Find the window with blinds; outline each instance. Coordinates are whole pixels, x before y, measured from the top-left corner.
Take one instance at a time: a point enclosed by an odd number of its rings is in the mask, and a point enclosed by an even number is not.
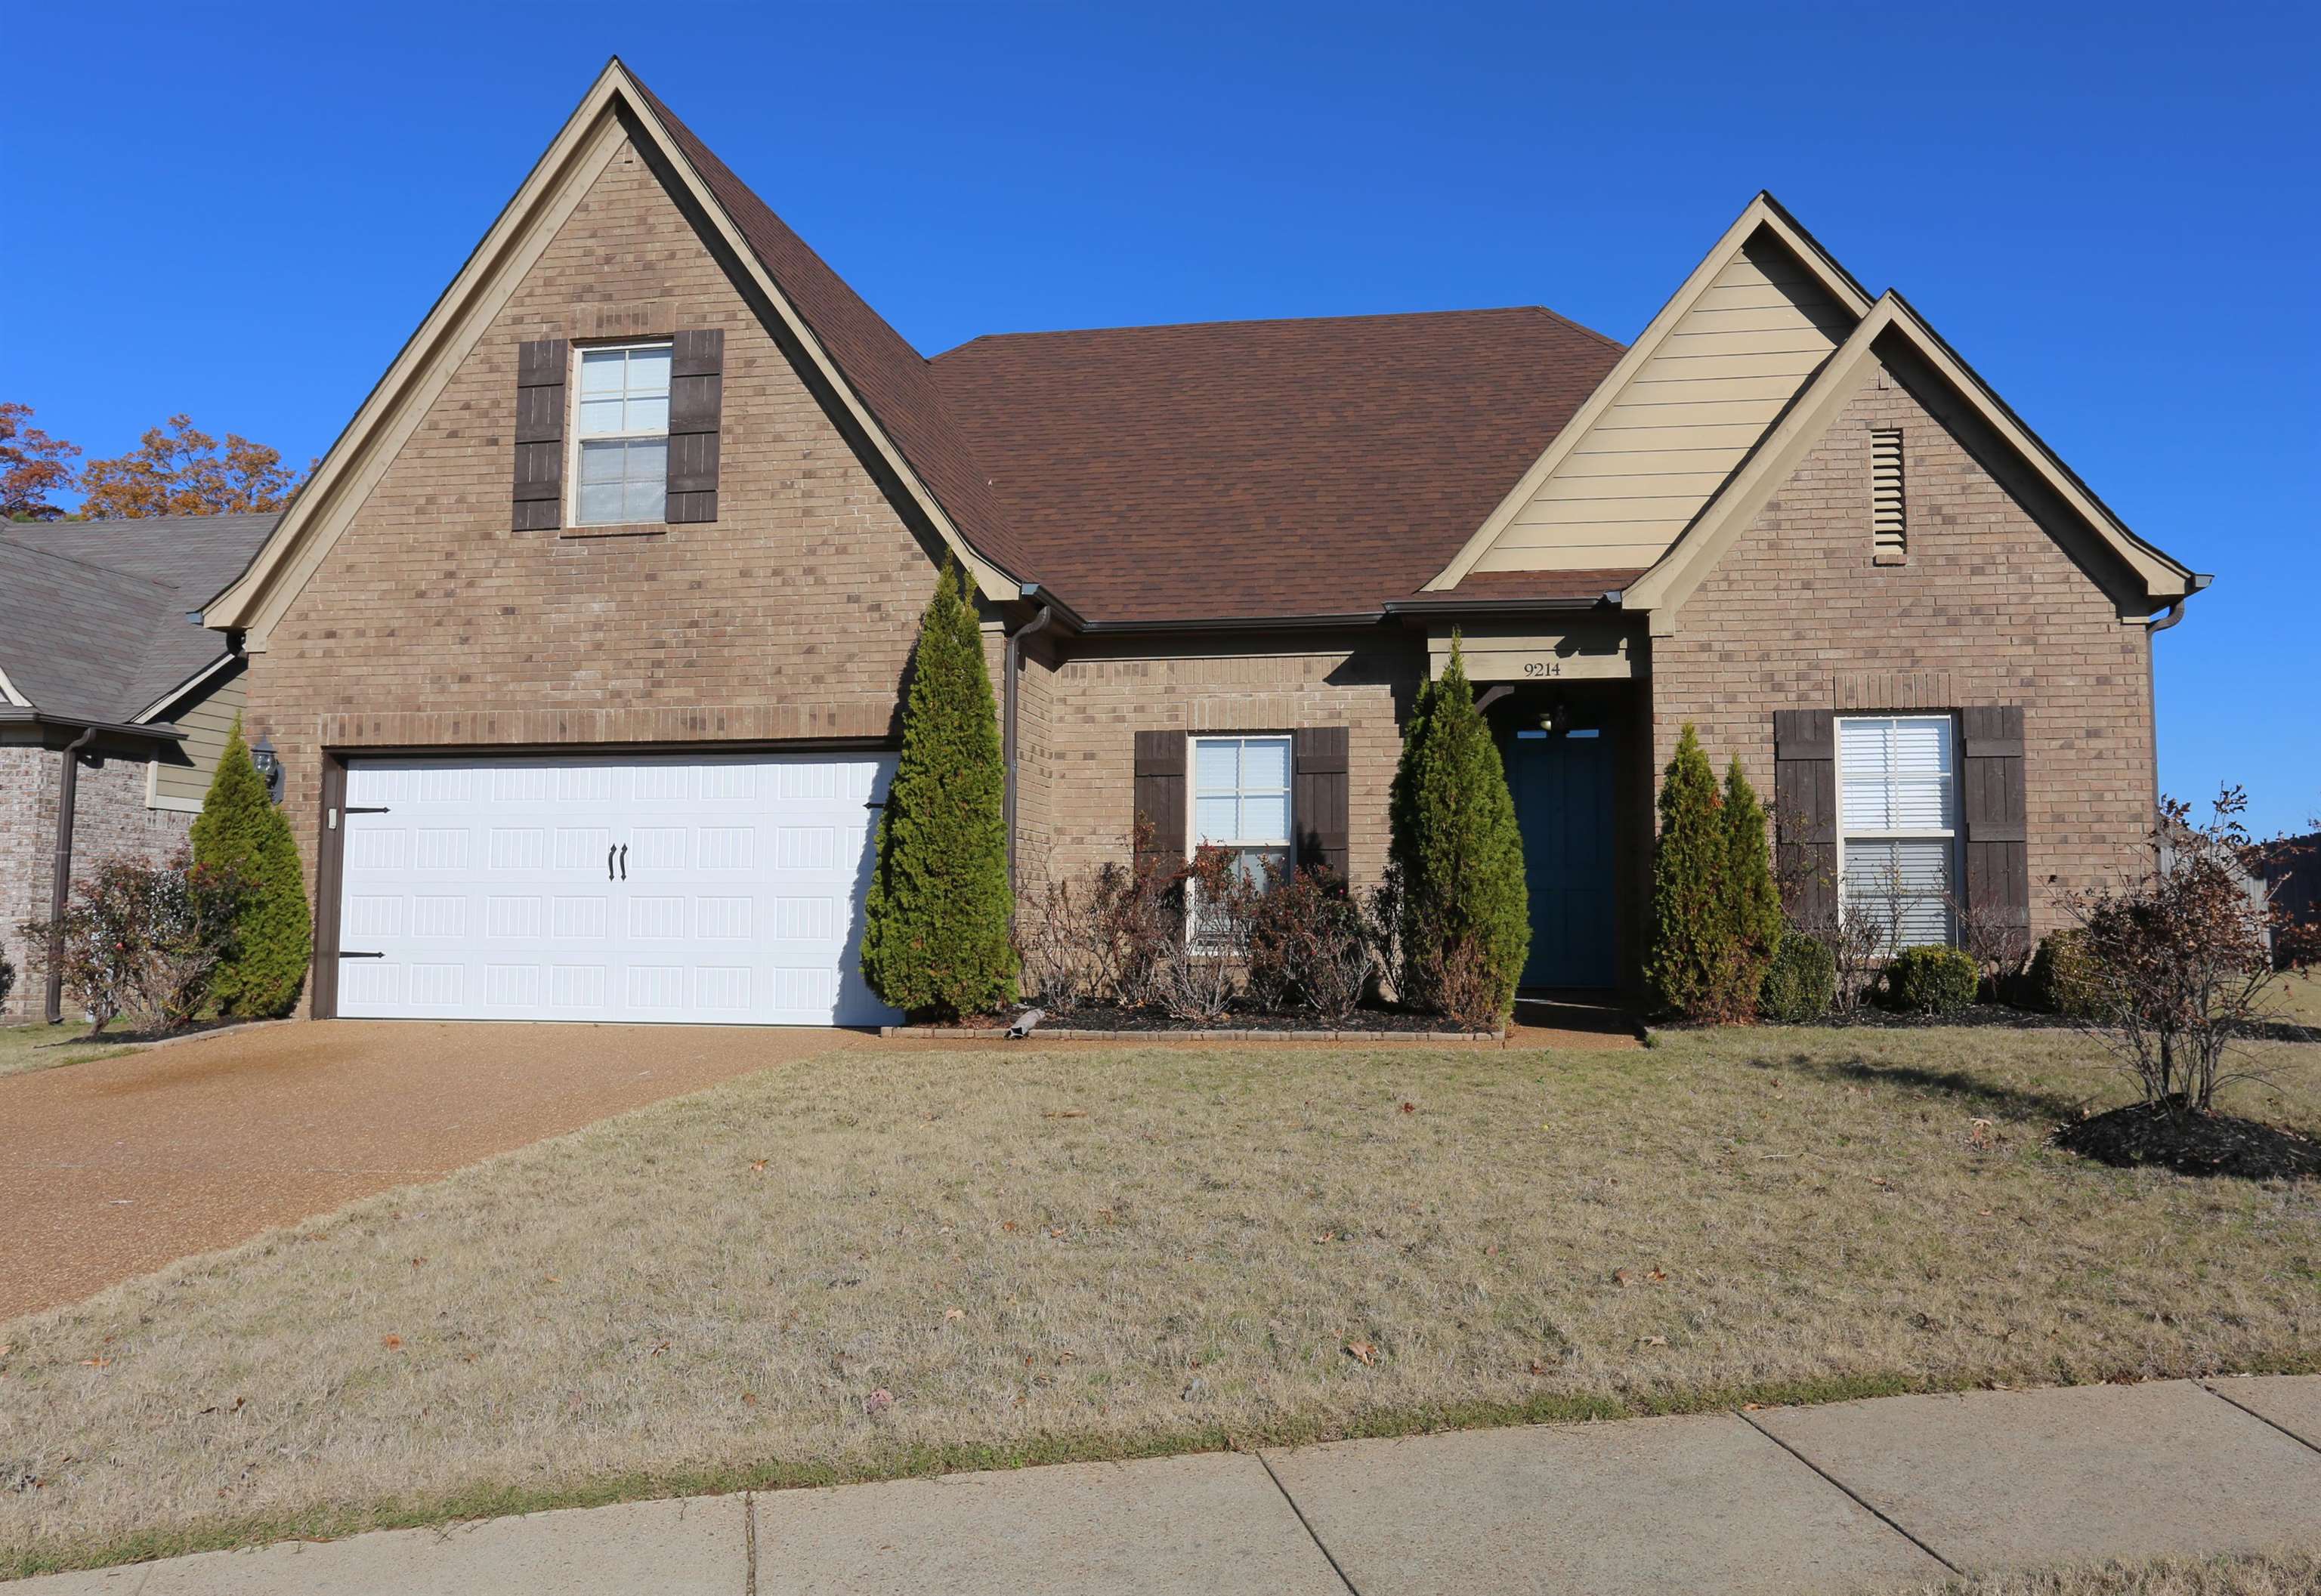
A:
[[[1955,868],[1958,804],[1953,722],[1947,715],[1838,719],[1836,725],[1839,800],[1838,872],[1843,911],[1850,920],[1866,916],[1885,933],[1889,952],[1916,945],[1950,942],[1954,935],[1950,903]]]
[[[1877,429],[1870,431],[1871,521],[1874,558],[1884,563],[1899,563],[1907,554],[1907,538],[1902,432],[1899,429]]]

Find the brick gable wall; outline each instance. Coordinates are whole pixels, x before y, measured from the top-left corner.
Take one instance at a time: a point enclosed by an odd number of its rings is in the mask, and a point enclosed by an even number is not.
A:
[[[2116,603],[1898,379],[1887,373],[1856,396],[1679,612],[1677,636],[1653,639],[1651,671],[1655,770],[1666,766],[1684,722],[1693,721],[1717,767],[1736,752],[1761,794],[1772,793],[1772,712],[1780,709],[1954,709],[1971,704],[2021,704],[2025,709],[2033,929],[2043,933],[2057,922],[2053,894],[2131,864],[2151,822],[2154,777],[2148,633],[2120,621]],[[1908,548],[1905,564],[1873,566],[1870,519],[1870,429],[1901,429]]]
[[[313,884],[322,746],[885,736],[936,566],[647,165],[632,148],[615,157],[461,366],[252,664],[249,713],[253,730],[269,731],[287,765],[286,803]],[[725,331],[719,520],[621,537],[508,530],[517,346],[525,340],[664,334],[684,327]]]

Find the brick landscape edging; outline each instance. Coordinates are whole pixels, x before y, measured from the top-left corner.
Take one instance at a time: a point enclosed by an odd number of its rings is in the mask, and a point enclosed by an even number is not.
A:
[[[1502,1029],[1486,1032],[1444,1031],[1296,1030],[1214,1029],[1164,1030],[1112,1029],[1042,1026],[1024,1038],[1009,1038],[1001,1028],[969,1029],[936,1026],[889,1025],[878,1028],[881,1038],[1015,1040],[1058,1039],[1132,1041],[1250,1041],[1279,1040],[1366,1042],[1478,1043],[1506,1040],[1506,1032]]]

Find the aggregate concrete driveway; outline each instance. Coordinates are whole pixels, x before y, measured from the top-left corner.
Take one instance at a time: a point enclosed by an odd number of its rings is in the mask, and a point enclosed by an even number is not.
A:
[[[0,1078],[0,1320],[75,1299],[190,1254],[223,1247],[381,1190],[433,1178],[478,1160],[665,1097],[875,1038],[863,1033],[824,1029],[337,1020],[269,1026],[177,1043],[132,1056]]]

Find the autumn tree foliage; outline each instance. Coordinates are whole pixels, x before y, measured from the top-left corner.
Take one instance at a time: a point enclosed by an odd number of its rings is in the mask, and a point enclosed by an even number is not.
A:
[[[0,521],[50,521],[64,513],[63,508],[51,502],[50,494],[70,489],[75,473],[69,463],[83,452],[76,446],[30,424],[35,412],[30,404],[0,401]]]
[[[117,458],[90,460],[81,475],[82,513],[92,519],[267,512],[284,508],[313,470],[314,461],[296,471],[284,465],[278,450],[229,431],[222,449],[214,437],[195,429],[187,414],[171,416],[165,428],[149,429],[135,449]]]

